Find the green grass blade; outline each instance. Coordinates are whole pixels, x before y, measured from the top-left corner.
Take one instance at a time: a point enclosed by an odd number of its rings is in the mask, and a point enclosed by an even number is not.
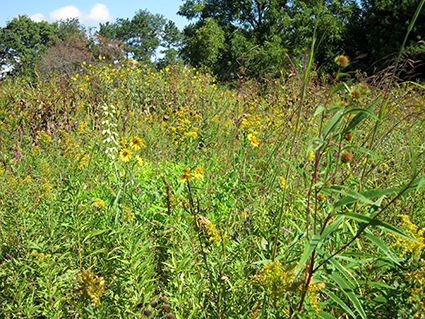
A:
[[[345,109],[342,108],[338,110],[337,111],[332,118],[326,125],[323,130],[322,135],[323,138],[326,138],[329,133],[330,132],[334,130],[338,127],[337,123],[341,118],[344,113]]]
[[[362,215],[355,213],[348,212],[344,213],[338,213],[338,215],[341,215],[354,220],[360,223],[372,223],[369,225],[378,227],[383,229],[386,231],[397,234],[399,236],[405,238],[409,240],[415,241],[414,239],[406,234],[402,231],[395,227],[387,223],[377,220],[372,220],[372,217]]]
[[[344,310],[354,318],[356,317],[354,313],[352,311],[349,306],[348,306],[337,296],[332,292],[330,291],[324,291],[328,297],[334,301],[336,303]]]
[[[327,313],[323,311],[319,311],[318,314],[319,317],[325,319],[336,319],[336,318],[328,313]]]
[[[307,260],[311,255],[313,251],[321,241],[321,237],[319,234],[315,234],[309,241],[304,248],[304,251],[302,256],[299,262],[298,266],[296,270],[296,274],[299,271],[306,262]]]
[[[400,264],[393,252],[394,251],[390,250],[386,244],[372,233],[369,229],[366,229],[363,235],[379,248],[388,258],[390,260],[394,263],[400,266]]]
[[[336,274],[331,274],[330,276],[339,286],[347,297],[349,298],[360,317],[364,319],[368,319],[367,318],[366,314],[360,302],[349,283],[342,278]]]
[[[374,110],[379,101],[379,99],[377,99],[367,107],[361,112],[358,113],[349,123],[346,128],[345,132],[349,132],[353,130],[356,127],[366,118],[372,114],[373,114],[373,110]]]

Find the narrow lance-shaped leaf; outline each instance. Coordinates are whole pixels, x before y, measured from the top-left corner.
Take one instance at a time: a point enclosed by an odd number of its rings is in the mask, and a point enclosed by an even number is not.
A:
[[[348,306],[337,296],[332,292],[330,291],[325,291],[326,295],[336,303],[344,310],[353,318],[355,318],[356,317],[352,310],[351,310],[349,306]]]
[[[363,319],[367,319],[366,313],[365,312],[358,298],[354,292],[352,288],[344,279],[337,275],[337,274],[334,273],[330,275],[330,276],[340,287],[344,293],[350,300],[358,313]]]
[[[311,255],[314,250],[320,242],[321,241],[321,237],[319,234],[315,234],[309,241],[306,245],[304,249],[304,252],[299,262],[296,272],[296,274],[306,262],[307,260]]]
[[[345,109],[343,108],[342,108],[338,110],[324,128],[322,133],[322,137],[325,138],[327,137],[328,133],[336,129],[338,126],[337,122],[338,122],[344,113]]]
[[[387,223],[374,219],[371,217],[355,213],[347,212],[345,213],[338,213],[338,215],[344,216],[348,218],[352,219],[360,223],[366,224],[370,223],[371,226],[375,226],[383,229],[386,231],[397,234],[399,236],[405,238],[409,240],[415,241],[416,240],[409,236],[399,229]]]
[[[374,109],[379,101],[379,99],[377,99],[370,105],[366,108],[365,107],[365,112],[358,113],[349,123],[346,128],[345,132],[349,132],[351,131],[373,112]]]

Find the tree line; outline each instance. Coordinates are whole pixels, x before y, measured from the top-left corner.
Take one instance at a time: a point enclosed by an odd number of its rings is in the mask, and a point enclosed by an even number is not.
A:
[[[317,71],[324,74],[333,72],[335,66],[333,62],[336,56],[343,54],[351,57],[353,68],[372,74],[391,66],[403,42],[408,26],[421,0],[185,0],[177,13],[188,19],[189,23],[181,32],[172,21],[163,16],[139,9],[132,18],[119,18],[114,22],[100,23],[96,32],[87,29],[75,19],[50,23],[44,21],[36,22],[25,16],[19,16],[10,21],[0,31],[0,64],[11,75],[23,74],[30,76],[38,72],[46,75],[56,72],[67,75],[77,70],[83,61],[90,62],[100,56],[109,61],[115,61],[127,57],[142,63],[155,64],[160,67],[175,63],[185,63],[195,66],[207,66],[222,80],[232,80],[242,73],[247,77],[264,78],[279,75],[291,68],[304,65],[303,58],[314,37],[316,41],[315,52],[315,66]],[[420,74],[425,54],[425,12],[421,11],[406,43],[403,61],[407,74]]]

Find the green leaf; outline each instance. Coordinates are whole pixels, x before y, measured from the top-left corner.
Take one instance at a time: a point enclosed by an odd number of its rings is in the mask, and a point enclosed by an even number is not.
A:
[[[326,227],[322,233],[321,238],[322,241],[326,239],[329,234],[331,233],[344,221],[345,217],[341,216],[343,217],[340,217],[335,221],[331,224]]]
[[[104,253],[107,251],[105,250],[107,249],[103,248],[92,252],[86,256],[86,258],[90,256],[92,256],[100,253]]]
[[[314,114],[314,117],[321,113],[324,109],[325,111],[325,107],[323,105],[319,105],[316,110]]]
[[[349,88],[347,84],[348,82],[348,84],[354,80],[352,79],[350,80],[346,83],[344,82],[336,86],[331,90],[331,94],[332,94],[341,90],[345,88],[348,92],[349,90]]]
[[[334,208],[337,208],[343,205],[347,205],[347,203],[345,203],[344,198],[348,197],[352,198],[352,202],[356,202],[360,200],[367,203],[372,205],[376,204],[360,193],[357,192],[353,190],[341,190],[339,188],[332,186],[329,188],[336,192],[346,196],[334,204],[333,203]]]
[[[355,315],[349,307],[338,297],[333,293],[330,291],[324,290],[324,291],[328,297],[334,301],[336,303],[349,314],[354,318],[356,317]]]
[[[367,319],[366,313],[365,313],[363,308],[360,302],[349,283],[339,276],[334,273],[329,276],[339,285],[339,286],[346,295],[350,300],[358,313],[363,319]]]
[[[364,201],[363,199],[366,198],[367,200],[364,202],[370,202],[368,199],[373,198],[380,197],[384,195],[394,194],[398,194],[403,192],[403,195],[413,190],[417,190],[425,185],[425,174],[408,183],[404,186],[400,188],[382,189],[370,190],[365,192],[357,193],[354,191],[347,191],[346,193],[340,190],[344,188],[334,186],[327,188],[332,190],[341,194],[347,195],[334,204],[334,209],[342,206],[351,204],[356,202],[360,199]],[[379,199],[371,204],[378,205]],[[353,192],[359,195],[353,196]],[[410,187],[406,189],[409,185]]]
[[[376,153],[369,149],[357,146],[348,146],[343,149],[345,150],[352,150],[361,152],[369,155],[375,158],[379,159],[379,157]]]
[[[319,234],[315,234],[307,244],[305,245],[304,252],[299,262],[296,272],[305,264],[307,260],[311,255],[313,251],[321,241],[321,237]]]
[[[103,233],[108,231],[110,229],[102,229],[100,230],[92,231],[88,233],[88,234],[84,239],[82,242],[83,243],[87,241],[85,240],[89,240],[88,239],[98,235],[103,234]]]
[[[377,98],[371,105],[370,105],[366,108],[365,108],[363,112],[360,112],[350,121],[345,130],[345,132],[349,132],[351,131],[364,120],[367,116],[371,114],[379,101]]]
[[[323,311],[319,311],[318,314],[318,316],[324,319],[336,319],[336,318],[328,313],[327,313]]]
[[[397,228],[387,223],[377,220],[372,220],[372,217],[362,215],[355,213],[348,212],[344,213],[338,213],[338,215],[341,215],[354,220],[361,223],[367,223],[371,222],[370,226],[374,226],[379,227],[389,232],[396,234],[401,237],[405,238],[409,240],[415,241],[414,239],[403,232]]]
[[[392,94],[392,91],[390,91],[386,99],[382,105],[379,113],[379,119],[382,119],[385,112],[385,110]]]
[[[372,233],[369,229],[366,229],[363,235],[378,247],[390,260],[399,266],[400,266],[400,264],[393,252],[394,251],[390,250],[386,244]]]
[[[370,202],[375,205],[377,203],[372,201],[370,201],[367,199],[379,197],[385,195],[391,194],[398,193],[403,189],[399,188],[393,188],[391,189],[382,189],[372,190],[364,192],[358,193],[361,197],[362,198],[366,198],[370,204]],[[333,186],[331,189],[342,194],[345,194],[349,196],[344,197],[334,204],[335,208],[350,204],[357,202],[359,198],[355,196],[351,196],[351,194],[345,193],[341,191],[336,190]]]
[[[418,190],[425,185],[425,176],[422,176],[422,178],[421,176],[417,182],[417,185],[416,190]]]
[[[334,115],[331,120],[327,123],[322,132],[322,137],[325,138],[327,137],[328,133],[336,129],[338,125],[337,124],[338,120],[339,121],[343,114],[345,110],[344,108],[340,108]]]
[[[425,86],[422,85],[412,81],[408,81],[403,83],[410,83],[419,87],[425,90]]]

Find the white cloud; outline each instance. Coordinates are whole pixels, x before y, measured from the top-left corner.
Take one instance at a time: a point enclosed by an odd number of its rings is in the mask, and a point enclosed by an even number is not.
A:
[[[81,17],[81,13],[77,7],[73,6],[65,6],[50,13],[50,19],[54,21],[59,20],[65,20],[69,18],[79,18]]]
[[[83,22],[87,23],[91,23],[91,22],[95,23],[104,22],[111,20],[112,17],[109,12],[108,8],[104,4],[98,3],[97,4],[93,6],[88,14],[83,14],[82,20],[84,20]]]
[[[54,21],[59,20],[65,20],[69,18],[78,18],[81,23],[86,24],[96,24],[101,22],[105,22],[111,20],[112,18],[106,5],[99,3],[95,4],[88,13],[80,11],[77,7],[73,6],[66,6],[56,10],[50,13],[49,16],[50,20]],[[35,16],[39,14],[33,15]]]
[[[31,14],[30,19],[33,20],[35,22],[45,21],[46,19],[43,14],[39,13],[37,13],[32,15]]]

